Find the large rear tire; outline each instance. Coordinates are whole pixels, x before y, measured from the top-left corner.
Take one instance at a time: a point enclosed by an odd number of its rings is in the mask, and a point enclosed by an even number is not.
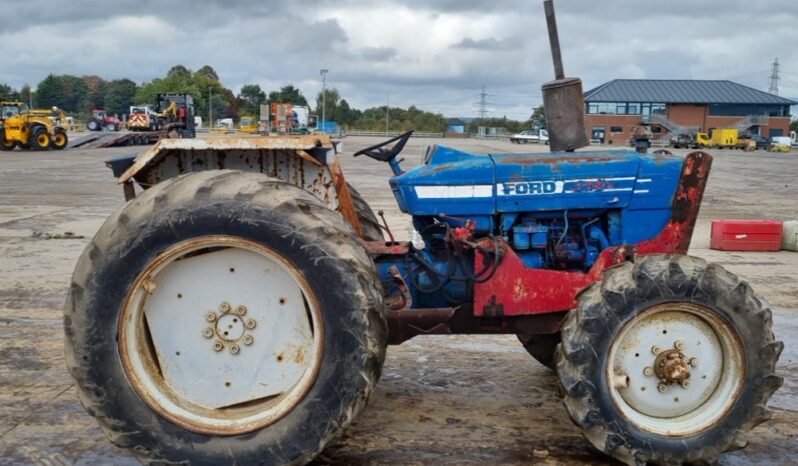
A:
[[[5,151],[11,151],[15,149],[17,145],[17,142],[6,139],[5,132],[1,127],[0,129],[0,150]]]
[[[87,129],[90,131],[101,131],[101,126],[99,121],[95,118],[90,118],[87,122]]]
[[[596,448],[628,464],[658,464],[713,463],[722,452],[746,446],[748,431],[771,417],[765,405],[773,392],[781,386],[783,380],[775,374],[775,365],[784,344],[774,340],[770,308],[754,296],[749,285],[721,267],[690,256],[655,255],[608,270],[603,281],[593,285],[580,296],[578,308],[569,314],[562,329],[562,342],[557,351],[557,371],[563,388],[565,405],[572,419]]]
[[[74,273],[65,310],[67,364],[86,410],[96,418],[110,440],[148,464],[306,464],[347,427],[363,408],[378,379],[384,358],[387,334],[381,291],[373,262],[343,218],[303,190],[260,174],[224,170],[190,173],[156,185],[117,211],[102,227],[82,255]]]

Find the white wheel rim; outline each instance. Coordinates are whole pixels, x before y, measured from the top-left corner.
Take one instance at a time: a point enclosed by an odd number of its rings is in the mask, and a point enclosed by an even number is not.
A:
[[[669,436],[683,436],[692,435],[710,428],[726,415],[738,398],[745,378],[745,366],[743,362],[743,349],[737,334],[726,320],[708,308],[690,303],[675,302],[654,306],[642,312],[627,323],[611,345],[606,372],[613,402],[622,415],[639,428],[652,433]]]
[[[321,360],[323,329],[317,301],[304,279],[289,262],[268,248],[244,239],[222,236],[195,238],[171,247],[149,264],[139,276],[127,296],[119,322],[118,338],[123,367],[136,392],[154,411],[178,425],[194,432],[216,435],[237,435],[257,430],[276,421],[291,411],[313,385]]]

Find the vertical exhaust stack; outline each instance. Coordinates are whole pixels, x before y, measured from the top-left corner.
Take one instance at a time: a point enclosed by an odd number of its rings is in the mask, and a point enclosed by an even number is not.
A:
[[[570,151],[589,145],[584,119],[584,100],[582,82],[580,78],[566,78],[564,71],[554,9],[553,0],[545,0],[544,5],[555,72],[555,80],[542,84],[542,91],[545,115],[548,127],[550,148],[551,152]]]

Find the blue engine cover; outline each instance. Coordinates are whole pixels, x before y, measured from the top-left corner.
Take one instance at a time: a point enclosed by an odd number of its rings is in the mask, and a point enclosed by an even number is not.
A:
[[[655,236],[665,225],[670,218],[673,197],[676,191],[683,162],[682,158],[640,154],[630,151],[524,154],[497,154],[475,155],[440,146],[431,149],[424,164],[391,179],[392,190],[402,211],[413,215],[416,219],[444,215],[477,221],[477,230],[484,233],[505,233],[520,215],[552,215],[556,213],[585,211],[613,213],[609,240],[612,245],[635,243]]]

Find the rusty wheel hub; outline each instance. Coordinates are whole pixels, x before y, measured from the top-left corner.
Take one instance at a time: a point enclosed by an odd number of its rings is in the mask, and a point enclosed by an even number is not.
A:
[[[621,414],[644,430],[663,435],[686,435],[710,426],[731,407],[742,385],[745,371],[741,357],[743,353],[736,333],[730,325],[709,308],[690,303],[677,302],[658,305],[641,312],[623,328],[611,345],[607,377],[612,397]]]
[[[690,378],[690,367],[687,359],[684,354],[677,349],[670,349],[665,351],[660,352],[657,356],[654,363],[654,373],[663,383],[684,385],[686,381]]]

